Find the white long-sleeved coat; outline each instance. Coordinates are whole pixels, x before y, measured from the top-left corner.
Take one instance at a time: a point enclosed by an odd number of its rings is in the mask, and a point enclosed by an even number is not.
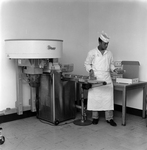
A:
[[[92,69],[94,70],[94,74],[97,79],[98,80],[107,82],[107,85],[96,87],[89,89],[88,94],[88,101],[87,108],[88,110],[99,111],[112,110],[114,109],[113,92],[113,85],[110,74],[110,69],[112,72],[115,68],[113,64],[113,57],[111,52],[106,50],[102,56],[101,52],[96,48],[92,50],[88,53],[84,66],[85,65],[86,69],[89,73],[90,69]]]

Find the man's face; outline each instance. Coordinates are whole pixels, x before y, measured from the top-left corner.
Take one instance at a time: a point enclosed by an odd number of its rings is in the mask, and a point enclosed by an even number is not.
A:
[[[107,48],[109,43],[106,43],[102,41],[101,44],[100,42],[101,48],[102,50],[106,50]]]

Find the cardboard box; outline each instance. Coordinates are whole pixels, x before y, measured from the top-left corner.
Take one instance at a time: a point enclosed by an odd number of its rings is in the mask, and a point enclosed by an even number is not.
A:
[[[128,78],[132,79],[135,78],[139,78],[139,67],[140,65],[138,61],[122,61],[123,69],[124,71],[125,69],[124,75],[123,73],[123,78]]]
[[[119,83],[124,83],[129,84],[138,83],[139,79],[137,78],[130,79],[126,78],[116,78],[116,82]]]

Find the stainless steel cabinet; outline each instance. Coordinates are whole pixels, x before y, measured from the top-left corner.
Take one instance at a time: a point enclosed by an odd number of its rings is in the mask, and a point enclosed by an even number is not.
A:
[[[72,119],[74,119],[76,114],[75,103],[75,82],[73,81],[65,81],[61,79],[61,75],[59,72],[53,71],[55,72],[44,74],[42,74],[40,80],[39,98],[38,113],[38,118],[49,122],[54,124],[57,125],[61,122]]]

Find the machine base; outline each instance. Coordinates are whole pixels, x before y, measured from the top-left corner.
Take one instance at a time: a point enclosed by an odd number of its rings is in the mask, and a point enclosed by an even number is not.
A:
[[[83,126],[91,125],[92,123],[92,121],[88,120],[84,120],[84,121],[80,119],[77,120],[76,119],[73,123],[76,125]]]

